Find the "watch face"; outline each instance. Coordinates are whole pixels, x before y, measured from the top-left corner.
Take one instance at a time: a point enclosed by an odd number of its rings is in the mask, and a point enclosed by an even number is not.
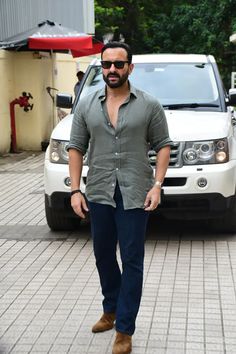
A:
[[[155,186],[160,187],[161,187],[162,183],[160,181],[156,181],[155,184]]]

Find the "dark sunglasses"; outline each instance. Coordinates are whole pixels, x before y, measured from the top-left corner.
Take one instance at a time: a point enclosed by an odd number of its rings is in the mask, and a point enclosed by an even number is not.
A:
[[[101,61],[101,65],[103,69],[110,69],[113,63],[116,69],[123,69],[125,65],[125,63],[129,63],[129,61],[113,61],[115,62],[109,61]]]

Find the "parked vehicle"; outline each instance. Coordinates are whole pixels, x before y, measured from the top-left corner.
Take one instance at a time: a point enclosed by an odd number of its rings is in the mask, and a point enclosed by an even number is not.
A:
[[[226,231],[236,231],[236,122],[232,105],[236,105],[236,90],[230,89],[228,95],[223,86],[214,57],[204,55],[154,54],[152,55],[134,55],[133,60],[135,67],[129,80],[137,87],[144,90],[157,97],[163,106],[167,117],[170,135],[173,142],[169,166],[163,186],[162,204],[158,207],[157,212],[168,218],[206,219],[213,226]],[[71,114],[64,118],[55,128],[52,133],[49,147],[46,152],[45,163],[45,206],[47,221],[50,228],[54,230],[61,230],[75,227],[80,221],[73,211],[70,206],[70,181],[68,167],[68,154],[66,149],[69,139],[74,110],[79,100],[104,85],[100,61],[95,59],[87,69],[77,97],[72,107],[72,96],[63,94],[57,95],[57,105],[62,108],[73,107]],[[85,190],[88,167],[85,155],[80,189]],[[156,153],[150,149],[149,154],[150,162],[155,169]]]

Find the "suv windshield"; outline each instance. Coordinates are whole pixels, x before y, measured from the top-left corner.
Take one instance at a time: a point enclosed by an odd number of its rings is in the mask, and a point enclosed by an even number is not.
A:
[[[209,110],[219,110],[220,104],[217,86],[212,66],[210,64],[182,63],[136,63],[133,71],[129,78],[131,83],[138,88],[147,92],[156,97],[165,108],[174,109],[199,109],[208,107]],[[101,67],[97,66],[92,66],[85,81],[80,97],[81,98],[90,93],[104,86]]]

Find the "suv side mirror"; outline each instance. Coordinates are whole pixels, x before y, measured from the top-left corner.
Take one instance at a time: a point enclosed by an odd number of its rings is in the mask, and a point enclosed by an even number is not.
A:
[[[232,106],[236,106],[236,89],[234,88],[230,89],[229,90],[229,101],[228,105]]]
[[[73,99],[72,95],[68,94],[57,94],[56,97],[56,106],[62,108],[72,108],[73,103]]]

